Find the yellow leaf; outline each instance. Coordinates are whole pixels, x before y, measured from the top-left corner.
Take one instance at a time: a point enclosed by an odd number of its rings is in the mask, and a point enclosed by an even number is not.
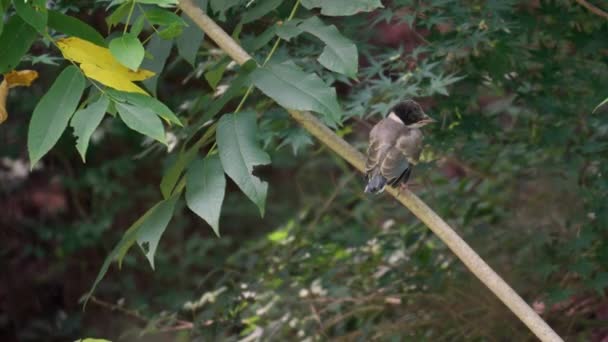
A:
[[[121,64],[111,53],[109,49],[94,44],[82,39],[75,37],[69,37],[58,40],[57,44],[63,55],[67,59],[80,64],[80,67],[87,76],[105,85],[119,90],[134,91],[148,95],[144,90],[132,83],[132,81],[140,81],[154,76],[154,72],[143,69],[137,71],[133,71]]]
[[[4,75],[5,79],[8,84],[9,88],[20,86],[24,86],[29,87],[34,80],[38,78],[38,74],[37,71],[31,70],[24,70],[16,71],[14,70]]]
[[[38,72],[31,70],[22,70],[20,71],[12,71],[4,75],[4,80],[0,84],[0,124],[7,120],[8,116],[8,113],[6,109],[6,105],[9,88],[20,86],[24,86],[29,87],[34,80],[38,77]]]
[[[6,110],[6,102],[9,88],[7,83],[4,79],[0,84],[0,124],[2,124],[8,118],[8,114]]]
[[[130,92],[135,92],[147,95],[149,94],[136,85],[130,80],[122,74],[107,70],[99,67],[99,65],[82,63],[80,66],[86,76],[112,88],[123,91]]]

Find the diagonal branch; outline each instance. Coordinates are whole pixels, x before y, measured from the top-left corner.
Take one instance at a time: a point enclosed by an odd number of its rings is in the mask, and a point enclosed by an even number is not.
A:
[[[591,12],[606,19],[608,19],[608,13],[599,8],[585,0],[575,0],[576,2],[587,9]]]
[[[391,188],[386,190],[431,229],[469,269],[487,287],[542,341],[563,341],[521,297],[439,216],[413,193],[407,190],[403,191],[399,194],[397,190]],[[290,115],[311,134],[357,169],[363,173],[365,166],[364,156],[357,150],[336,134],[310,113],[292,110],[288,110]],[[180,0],[179,7],[222,49],[240,65],[246,62],[252,58],[220,27],[190,0]]]

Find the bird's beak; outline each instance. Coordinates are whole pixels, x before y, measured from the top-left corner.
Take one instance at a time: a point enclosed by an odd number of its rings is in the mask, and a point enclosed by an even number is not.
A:
[[[425,115],[425,117],[419,122],[423,124],[423,125],[435,123],[438,121],[434,119],[427,115]]]

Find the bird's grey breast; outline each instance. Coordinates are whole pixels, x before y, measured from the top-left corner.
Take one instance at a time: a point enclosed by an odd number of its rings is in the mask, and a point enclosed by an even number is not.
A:
[[[412,128],[404,127],[400,132],[398,137],[396,140],[396,146],[408,159],[408,161],[415,164],[418,160],[420,156],[422,149],[423,136],[422,131],[418,128]]]

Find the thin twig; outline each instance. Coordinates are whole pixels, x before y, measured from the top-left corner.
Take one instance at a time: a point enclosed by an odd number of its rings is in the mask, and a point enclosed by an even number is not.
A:
[[[122,306],[104,301],[93,296],[89,299],[92,303],[111,311],[116,311],[134,319],[135,320],[144,325],[148,325],[151,321],[145,317],[141,315],[136,311],[127,309]],[[192,330],[194,327],[194,323],[192,322],[181,320],[175,320],[176,325],[158,329],[156,332],[161,333],[172,332],[186,330]]]
[[[273,46],[263,62],[261,66],[265,66],[274,54],[279,46],[282,37],[277,37]],[[240,111],[246,100],[251,93],[253,89],[253,84],[248,87],[246,92],[235,110],[235,113]],[[285,22],[292,20],[296,13],[300,3],[300,0],[296,0],[296,2],[293,7],[288,17]]]
[[[98,298],[94,296],[90,296],[90,300],[92,303],[104,308],[108,309],[111,311],[117,311],[125,315],[134,319],[143,324],[148,324],[149,320],[135,311],[127,309],[119,305],[107,302]]]
[[[608,19],[608,13],[599,8],[592,4],[591,4],[585,0],[576,0],[577,3],[586,8],[591,12],[606,19]]]

